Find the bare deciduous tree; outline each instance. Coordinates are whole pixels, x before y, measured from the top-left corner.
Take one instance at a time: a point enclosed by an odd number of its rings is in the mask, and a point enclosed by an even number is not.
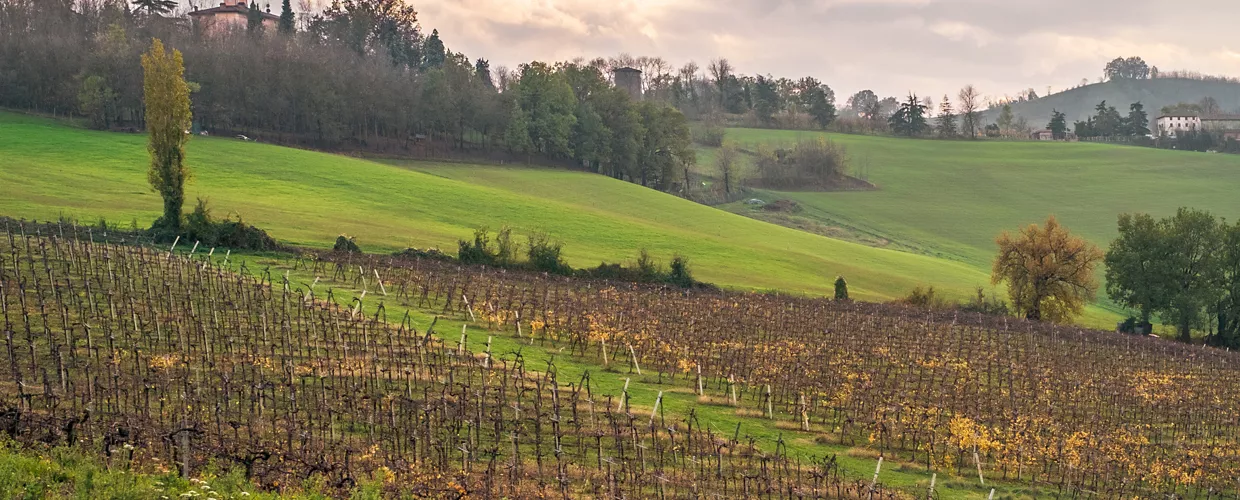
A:
[[[979,103],[980,94],[973,85],[969,84],[960,90],[958,97],[959,99],[959,114],[961,121],[961,126],[962,132],[966,134],[972,139],[976,139],[979,121],[980,120]]]
[[[733,183],[735,182],[735,175],[739,160],[740,154],[738,149],[731,144],[727,144],[720,148],[716,156],[715,166],[723,182],[724,191],[726,195],[730,195]]]

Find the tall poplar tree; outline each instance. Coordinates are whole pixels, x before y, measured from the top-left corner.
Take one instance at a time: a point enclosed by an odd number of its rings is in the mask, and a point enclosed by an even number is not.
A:
[[[164,207],[162,217],[156,221],[153,228],[164,235],[177,234],[181,228],[181,211],[184,200],[184,184],[191,174],[185,164],[185,145],[190,137],[188,131],[191,125],[190,88],[184,77],[184,66],[181,52],[174,50],[167,52],[159,39],[153,39],[150,51],[140,57],[144,72],[144,99],[147,129],[149,137],[148,150],[151,160],[148,179],[153,189],[162,196]]]

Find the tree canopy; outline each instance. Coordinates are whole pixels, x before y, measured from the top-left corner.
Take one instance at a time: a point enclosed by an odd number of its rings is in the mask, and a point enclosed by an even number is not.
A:
[[[1150,77],[1150,69],[1148,65],[1141,57],[1117,58],[1107,63],[1104,69],[1104,74],[1108,80],[1129,79],[1146,79]]]
[[[1007,283],[1009,298],[1016,311],[1027,319],[1066,322],[1081,314],[1085,304],[1094,299],[1098,285],[1094,273],[1095,266],[1103,259],[1103,253],[1085,240],[1072,234],[1051,215],[1042,226],[1030,225],[1015,235],[1005,232],[996,240],[999,250],[993,266],[992,284]]]

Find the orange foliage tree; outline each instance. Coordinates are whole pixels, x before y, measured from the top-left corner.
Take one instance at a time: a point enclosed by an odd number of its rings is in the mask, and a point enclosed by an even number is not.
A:
[[[1027,319],[1066,322],[1081,313],[1085,304],[1094,298],[1098,285],[1094,272],[1096,265],[1103,259],[1103,252],[1083,239],[1072,235],[1051,215],[1042,227],[1034,224],[1023,229],[1016,236],[1005,232],[997,238],[999,252],[993,265],[992,280],[993,284],[1008,283],[1010,299],[1016,312],[1024,315]]]

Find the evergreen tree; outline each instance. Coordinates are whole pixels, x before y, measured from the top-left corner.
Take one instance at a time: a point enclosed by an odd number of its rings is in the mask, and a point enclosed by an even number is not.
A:
[[[807,111],[815,123],[820,127],[824,129],[836,118],[836,109],[826,91],[820,87],[815,87],[808,90],[803,97],[806,102]]]
[[[424,69],[441,67],[446,60],[446,49],[436,28],[425,41],[424,46],[424,54],[423,67]]]
[[[773,122],[774,114],[779,111],[780,105],[778,92],[776,87],[775,80],[766,75],[766,77],[759,75],[756,80],[753,87],[753,110],[756,117],[764,124],[769,124]]]
[[[1095,136],[1109,137],[1115,135],[1123,133],[1123,119],[1116,109],[1112,106],[1107,106],[1105,99],[1097,105],[1092,130]]]
[[[905,135],[911,137],[922,134],[928,126],[925,115],[926,111],[926,106],[920,102],[915,94],[910,94],[907,100],[899,105],[899,107],[890,117],[888,121],[893,133]]]
[[[133,0],[133,4],[137,10],[144,11],[149,15],[160,15],[165,14],[173,10],[177,5],[176,0]]]
[[[1053,109],[1051,120],[1048,125],[1048,129],[1052,132],[1053,138],[1057,140],[1061,140],[1065,139],[1067,130],[1066,118],[1066,114]]]
[[[849,300],[849,296],[848,292],[847,283],[843,276],[839,276],[835,282],[834,285],[835,294],[834,295],[836,300]]]
[[[263,22],[262,12],[254,0],[252,0],[248,7],[247,16],[247,31],[251,33],[260,33],[263,27]]]
[[[1126,120],[1127,134],[1133,136],[1144,136],[1150,133],[1148,126],[1149,122],[1147,113],[1144,110],[1142,102],[1135,102],[1130,107],[1130,111]]]
[[[495,90],[495,85],[490,70],[489,61],[485,59],[480,58],[475,61],[475,76],[482,85],[488,89]]]
[[[295,32],[295,16],[291,8],[290,0],[283,0],[282,5],[282,10],[278,26],[278,32],[281,34],[288,35]]]
[[[945,95],[942,102],[937,120],[937,127],[939,136],[945,138],[953,138],[957,136],[958,132],[956,122],[956,116],[952,105],[947,95]]]

